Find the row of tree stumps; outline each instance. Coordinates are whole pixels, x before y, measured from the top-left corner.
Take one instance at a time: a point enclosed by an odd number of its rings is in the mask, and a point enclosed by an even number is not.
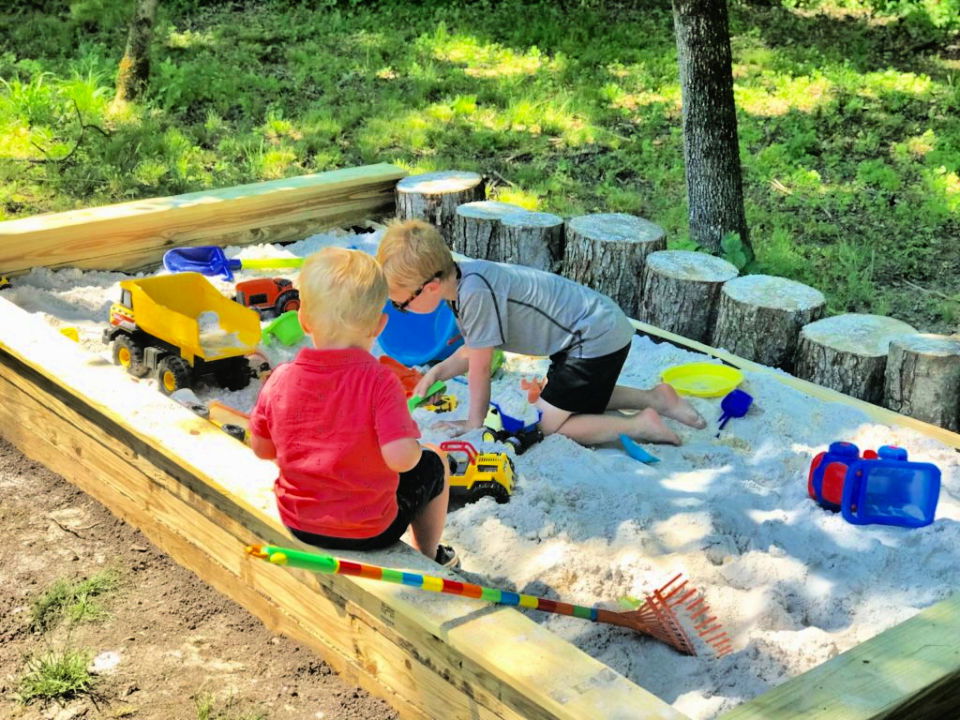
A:
[[[846,314],[824,318],[825,298],[818,290],[793,280],[765,275],[740,276],[737,268],[723,259],[703,253],[667,250],[664,229],[644,219],[623,213],[589,214],[565,220],[557,215],[528,211],[514,204],[486,201],[483,177],[473,172],[451,171],[406,177],[397,184],[397,213],[401,219],[420,218],[437,225],[453,250],[471,257],[525,265],[561,274],[613,297],[630,316],[683,337],[713,345],[764,365],[781,368],[813,382],[952,430],[960,430],[960,338],[920,334],[908,324],[880,315]]]

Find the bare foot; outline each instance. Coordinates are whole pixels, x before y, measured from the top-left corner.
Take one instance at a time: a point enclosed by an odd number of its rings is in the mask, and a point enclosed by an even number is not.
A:
[[[687,400],[679,396],[675,389],[668,384],[663,383],[650,390],[656,402],[650,404],[663,415],[689,426],[698,429],[706,428],[706,422]]]
[[[631,417],[632,425],[629,435],[635,440],[676,445],[681,445],[681,438],[669,428],[668,428],[659,414],[650,407],[639,412]]]

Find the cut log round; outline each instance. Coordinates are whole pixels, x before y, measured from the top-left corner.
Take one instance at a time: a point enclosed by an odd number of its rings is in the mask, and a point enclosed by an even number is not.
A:
[[[726,349],[738,356],[769,366],[792,370],[800,328],[821,318],[825,307],[825,297],[818,290],[798,282],[779,277],[766,275],[748,275],[728,281],[721,289],[716,322],[711,343],[714,347]]]
[[[451,245],[452,250],[472,258],[499,261],[503,260],[501,237],[501,218],[508,215],[526,211],[521,206],[495,201],[480,201],[463,204],[456,208],[453,226]]]
[[[638,319],[673,333],[698,341],[709,341],[713,330],[721,286],[738,275],[737,267],[722,259],[705,253],[675,250],[663,250],[648,254],[642,276],[642,298],[638,312]]]
[[[505,215],[501,219],[501,257],[503,262],[525,265],[550,272],[558,272],[562,263],[564,239],[562,218],[554,214],[524,211]]]
[[[461,204],[485,199],[485,187],[483,177],[475,172],[465,171],[443,171],[409,176],[400,180],[396,186],[396,196],[397,216],[400,220],[421,219],[437,226],[446,243],[450,245],[456,208]]]
[[[565,247],[562,275],[588,286],[613,298],[629,316],[636,317],[641,295],[641,278],[647,254],[666,249],[665,231],[659,226],[642,218],[625,213],[584,215],[572,218],[565,225]]]
[[[844,314],[823,319],[804,326],[801,330],[798,344],[795,371],[797,376],[860,399],[877,404],[883,400],[884,374],[890,342],[896,337],[916,333],[915,329],[906,323],[887,317],[863,314]]]
[[[891,342],[886,366],[884,404],[894,411],[955,431],[960,430],[960,339],[939,335],[919,334],[896,338]]]

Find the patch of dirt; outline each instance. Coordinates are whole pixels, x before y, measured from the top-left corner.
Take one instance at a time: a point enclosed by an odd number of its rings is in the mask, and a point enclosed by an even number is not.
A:
[[[117,718],[140,720],[308,720],[373,720],[399,717],[387,704],[342,681],[318,655],[288,639],[273,635],[252,615],[167,558],[140,533],[60,477],[28,459],[0,437],[0,527],[4,528],[0,545],[0,717],[21,720],[59,720]],[[48,650],[70,647],[89,651],[100,666],[94,695],[65,702],[18,704],[15,692],[27,658]],[[71,626],[65,621],[43,634],[31,630],[31,603],[59,579],[81,580],[111,568],[119,570],[120,584],[100,598],[107,615],[103,620]]]

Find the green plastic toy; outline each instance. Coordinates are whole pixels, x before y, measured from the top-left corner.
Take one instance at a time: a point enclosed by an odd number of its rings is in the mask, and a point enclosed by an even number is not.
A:
[[[415,395],[411,396],[408,400],[408,408],[411,412],[422,404],[427,399],[446,390],[446,384],[442,381],[437,381],[431,385],[427,391],[425,396]]]
[[[303,339],[305,334],[300,324],[297,310],[291,310],[280,315],[267,325],[262,332],[263,342],[268,345],[275,338],[284,345],[289,346],[295,345]]]

